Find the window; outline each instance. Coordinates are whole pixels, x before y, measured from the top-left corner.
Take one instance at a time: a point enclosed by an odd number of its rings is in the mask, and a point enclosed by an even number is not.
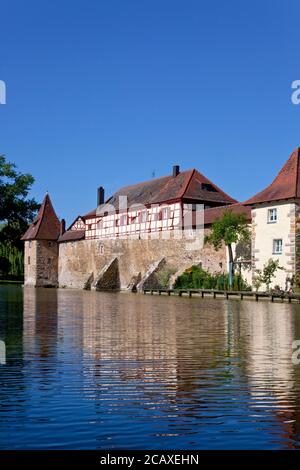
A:
[[[268,223],[273,223],[277,222],[277,209],[275,208],[271,209],[269,209],[268,212]]]
[[[51,258],[48,258],[48,264],[50,267],[51,263]]]
[[[120,225],[122,226],[127,225],[127,215],[122,215],[120,219]]]
[[[163,208],[161,212],[162,214],[162,219],[165,220],[169,218],[169,211],[168,207],[164,207],[166,208]]]
[[[30,256],[28,256],[28,265],[30,265],[31,261]]]
[[[146,223],[147,221],[147,211],[145,210],[141,212],[140,215],[140,222],[142,223]]]
[[[282,254],[282,252],[283,244],[282,239],[274,239],[273,242],[273,254]]]
[[[52,242],[50,241],[48,241],[48,246],[51,247],[52,247]]]

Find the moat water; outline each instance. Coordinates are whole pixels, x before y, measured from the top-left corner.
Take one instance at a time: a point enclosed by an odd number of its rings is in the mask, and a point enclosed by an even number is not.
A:
[[[292,364],[293,340],[300,339],[300,305],[276,304],[265,302],[148,296],[120,293],[116,294],[80,291],[36,289],[2,286],[0,290],[0,338],[2,349],[0,360],[0,449],[252,449],[287,449],[300,448],[300,365]],[[7,352],[3,358],[3,344]]]

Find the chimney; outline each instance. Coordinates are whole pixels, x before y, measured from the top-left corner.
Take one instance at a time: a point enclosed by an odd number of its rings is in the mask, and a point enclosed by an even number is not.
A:
[[[180,168],[179,165],[174,165],[173,168],[173,177],[176,178],[180,172]]]
[[[66,224],[65,219],[62,219],[60,223],[60,236],[61,236],[65,233],[66,229],[65,226],[66,228]]]
[[[104,188],[101,186],[100,186],[97,191],[97,206],[99,206],[103,204],[104,204]]]

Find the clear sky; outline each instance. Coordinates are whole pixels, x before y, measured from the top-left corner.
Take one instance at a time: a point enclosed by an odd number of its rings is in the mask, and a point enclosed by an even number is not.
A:
[[[37,180],[31,194],[40,201],[48,189],[58,214],[70,223],[75,216],[93,209],[96,204],[96,187],[104,185],[107,196],[121,186],[145,180],[170,173],[173,164],[180,164],[182,170],[195,167],[232,196],[240,200],[246,199],[267,185],[295,147],[300,146],[300,107],[291,103],[291,83],[300,78],[299,27],[300,3],[295,0],[0,0],[0,79],[7,83],[7,105],[0,105],[0,154],[4,154],[23,171],[32,173]]]

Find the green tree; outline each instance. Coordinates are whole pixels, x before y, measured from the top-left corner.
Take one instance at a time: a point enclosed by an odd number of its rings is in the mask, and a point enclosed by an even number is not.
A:
[[[21,278],[23,274],[23,255],[22,244],[20,240],[21,236],[32,221],[39,206],[35,200],[28,197],[29,192],[35,179],[29,174],[23,174],[17,171],[15,164],[8,162],[5,157],[0,155],[0,258],[1,262],[0,271],[0,275],[3,277],[11,276]]]
[[[262,284],[261,275],[260,277],[261,270],[259,274],[258,272],[257,274],[253,276],[252,284],[256,291],[258,291],[258,290]]]
[[[5,256],[0,256],[0,275],[6,276],[8,275],[11,268],[11,264],[8,258],[4,257]]]
[[[33,175],[27,174],[23,174],[17,171],[16,165],[7,161],[4,156],[0,156],[0,222],[2,227],[0,230],[0,242],[9,242],[13,245],[21,249],[20,238],[26,229],[29,223],[31,223],[39,206],[35,200],[28,197],[29,192],[34,181]]]
[[[250,233],[246,214],[242,213],[238,214],[234,213],[231,209],[227,209],[220,218],[216,219],[212,225],[210,234],[205,237],[205,242],[213,245],[216,250],[220,249],[223,243],[226,245],[228,251],[229,263],[229,282],[231,288],[232,286],[234,271],[232,243],[241,243],[245,244],[250,242]]]
[[[269,292],[271,282],[274,277],[277,270],[283,270],[284,268],[280,266],[279,265],[279,259],[275,260],[271,258],[270,258],[267,263],[265,263],[262,270],[257,269],[255,272],[255,282],[258,286],[258,289],[261,284],[265,284],[268,292]]]

